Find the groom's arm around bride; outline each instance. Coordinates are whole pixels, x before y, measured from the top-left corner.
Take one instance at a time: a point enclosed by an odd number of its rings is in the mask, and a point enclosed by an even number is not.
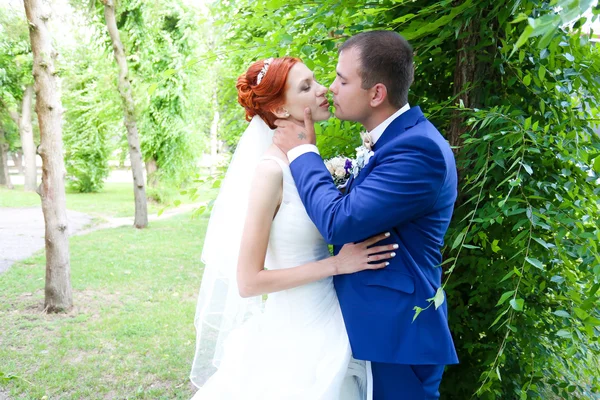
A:
[[[360,34],[351,38],[340,48],[336,79],[331,86],[338,119],[361,122],[371,135],[374,154],[348,186],[345,194],[341,194],[334,184],[315,146],[314,129],[308,113],[303,127],[282,121],[274,137],[275,143],[289,156],[291,171],[308,214],[326,240],[338,247],[346,243],[360,241],[377,233],[391,231],[390,243],[399,243],[397,255],[385,270],[360,272],[335,278],[335,285],[355,358],[371,361],[374,400],[439,398],[438,388],[445,365],[458,362],[447,320],[446,302],[438,309],[431,307],[413,320],[415,306],[425,307],[441,285],[441,246],[452,215],[457,193],[457,176],[453,154],[446,140],[424,116],[419,107],[409,107],[408,90],[413,79],[412,49],[405,39],[393,32],[375,31]]]

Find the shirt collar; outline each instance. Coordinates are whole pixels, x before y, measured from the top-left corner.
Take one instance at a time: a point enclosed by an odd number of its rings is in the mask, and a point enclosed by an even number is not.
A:
[[[384,121],[381,123],[371,131],[369,133],[371,138],[374,145],[382,135],[388,126],[398,117],[402,114],[410,109],[410,105],[407,103]]]

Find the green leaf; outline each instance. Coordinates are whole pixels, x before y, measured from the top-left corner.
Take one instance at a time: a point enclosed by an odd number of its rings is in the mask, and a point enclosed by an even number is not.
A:
[[[451,257],[442,262],[439,266],[442,266],[455,260],[456,260],[456,257]]]
[[[539,238],[534,237],[533,240],[534,240],[543,246],[546,250],[550,249],[550,244],[544,240]]]
[[[415,313],[413,317],[412,322],[414,322],[418,316],[423,310],[423,308],[416,306],[414,306],[413,311],[414,309]]]
[[[529,26],[526,26],[524,30],[515,44],[512,52],[511,55],[512,56],[516,50],[517,50],[528,40],[532,33],[533,33],[534,29],[532,26],[528,25]]]
[[[528,257],[527,256],[526,261],[535,267],[541,270],[545,270],[544,269],[542,262],[537,259]]]
[[[391,24],[399,24],[403,23],[409,19],[415,17],[415,14],[407,13],[392,21]]]
[[[293,41],[293,36],[290,36],[292,35],[286,33],[286,34],[281,35],[281,42],[280,42],[283,46],[291,44]]]
[[[497,324],[502,317],[503,316],[510,310],[510,307],[507,307],[503,312],[499,314],[492,324],[490,325],[490,329],[491,328]]]
[[[527,393],[526,391],[522,391],[520,394],[519,400],[527,400]]]
[[[314,126],[315,130],[315,134],[318,136],[320,136],[323,132],[323,126],[322,128],[321,124],[315,124]]]
[[[531,82],[531,76],[529,73],[523,78],[523,82],[525,86],[529,86]],[[525,129],[527,129],[526,127]],[[530,121],[530,118],[529,119]]]
[[[512,270],[504,276],[499,283],[503,282],[511,277],[516,273],[514,272],[516,271]]]
[[[528,15],[524,13],[520,13],[514,20],[510,22],[510,24],[514,24],[528,19]]]
[[[540,66],[538,70],[538,76],[541,81],[543,81],[546,73],[546,69],[544,65],[540,65]]]
[[[567,312],[563,310],[558,310],[553,312],[553,314],[557,316],[567,318],[571,318],[571,315]]]
[[[593,168],[596,173],[600,174],[600,156],[599,156],[597,157],[596,157],[593,164]]]
[[[499,252],[501,249],[498,245],[499,241],[500,240],[496,239],[492,241],[491,246],[491,250],[495,253]]]
[[[4,372],[0,371],[0,382],[2,382],[5,384],[6,384],[12,380],[15,380],[20,379],[16,376],[11,374],[5,374]]]
[[[516,299],[511,299],[509,303],[515,311],[522,311],[523,309],[524,304],[524,300],[520,298]]]
[[[560,329],[562,330],[557,331],[556,335],[562,338],[572,338],[572,333],[569,331],[565,329]]]
[[[544,101],[545,100],[540,100],[540,110],[543,116],[544,112],[545,114],[545,109],[546,105]]]
[[[433,299],[434,301],[436,311],[444,302],[445,300],[445,295],[442,287],[440,287],[436,292],[436,293]]]
[[[574,308],[573,310],[576,316],[582,320],[586,320],[589,316],[589,314],[585,311],[579,308]]]
[[[516,290],[511,290],[504,293],[503,293],[496,306],[502,305],[508,298],[514,295],[515,291]]]
[[[163,78],[167,78],[175,74],[176,72],[176,70],[174,69],[169,69],[162,72],[161,75]]]
[[[584,322],[585,324],[593,326],[600,326],[600,319],[592,317],[588,317]]]
[[[466,231],[462,231],[457,237],[453,243],[451,250],[456,248],[461,244],[466,233]]]
[[[154,83],[152,84],[151,84],[148,90],[148,95],[151,96],[153,95],[156,90],[158,86],[158,83]]]

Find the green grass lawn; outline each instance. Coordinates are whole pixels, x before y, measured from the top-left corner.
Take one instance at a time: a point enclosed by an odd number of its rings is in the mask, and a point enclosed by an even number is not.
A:
[[[133,217],[135,209],[132,183],[106,183],[102,191],[97,193],[80,193],[67,190],[66,201],[68,209],[85,213],[97,217]],[[16,185],[14,190],[9,190],[0,186],[0,207],[32,207],[41,205],[40,197],[36,193],[23,191],[23,186]],[[211,188],[207,183],[199,192],[200,196],[195,202],[203,202],[216,196],[217,190]],[[148,213],[155,214],[166,205],[148,201]],[[172,201],[179,200],[182,204],[190,203],[189,197],[176,192],[171,195]]]
[[[193,322],[196,300],[202,273],[200,255],[208,218],[207,214],[193,221],[188,213],[154,222],[149,229],[141,230],[125,227],[98,231],[70,239],[71,268],[74,303],[74,310],[65,315],[48,315],[43,312],[45,262],[43,252],[23,262],[13,265],[0,279],[0,386],[12,399],[97,399],[189,399],[193,393],[188,377],[195,346],[195,333]],[[81,196],[70,194],[71,205],[88,206]],[[3,382],[2,375],[14,374],[20,378]]]

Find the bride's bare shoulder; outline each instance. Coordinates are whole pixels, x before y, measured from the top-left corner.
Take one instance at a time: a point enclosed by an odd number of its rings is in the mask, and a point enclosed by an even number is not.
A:
[[[278,199],[277,205],[281,203],[283,184],[283,171],[278,162],[272,159],[267,158],[260,161],[257,166],[254,175],[254,179],[252,185],[252,193],[262,199]],[[265,153],[265,156],[271,156],[273,155]]]
[[[277,162],[271,159],[263,159],[258,163],[255,173],[255,180],[267,179],[272,181],[281,182],[283,176],[283,172],[281,167],[277,163]]]
[[[271,145],[265,152],[265,156],[271,156],[276,157],[285,163],[289,165],[289,162],[287,158],[287,155],[276,146],[275,145]]]
[[[254,175],[254,179],[257,180],[268,181],[272,183],[280,185],[282,184],[283,174],[282,168],[277,161],[273,160],[272,157],[281,158],[271,152],[267,151],[264,156],[268,157],[261,160],[258,164]]]

